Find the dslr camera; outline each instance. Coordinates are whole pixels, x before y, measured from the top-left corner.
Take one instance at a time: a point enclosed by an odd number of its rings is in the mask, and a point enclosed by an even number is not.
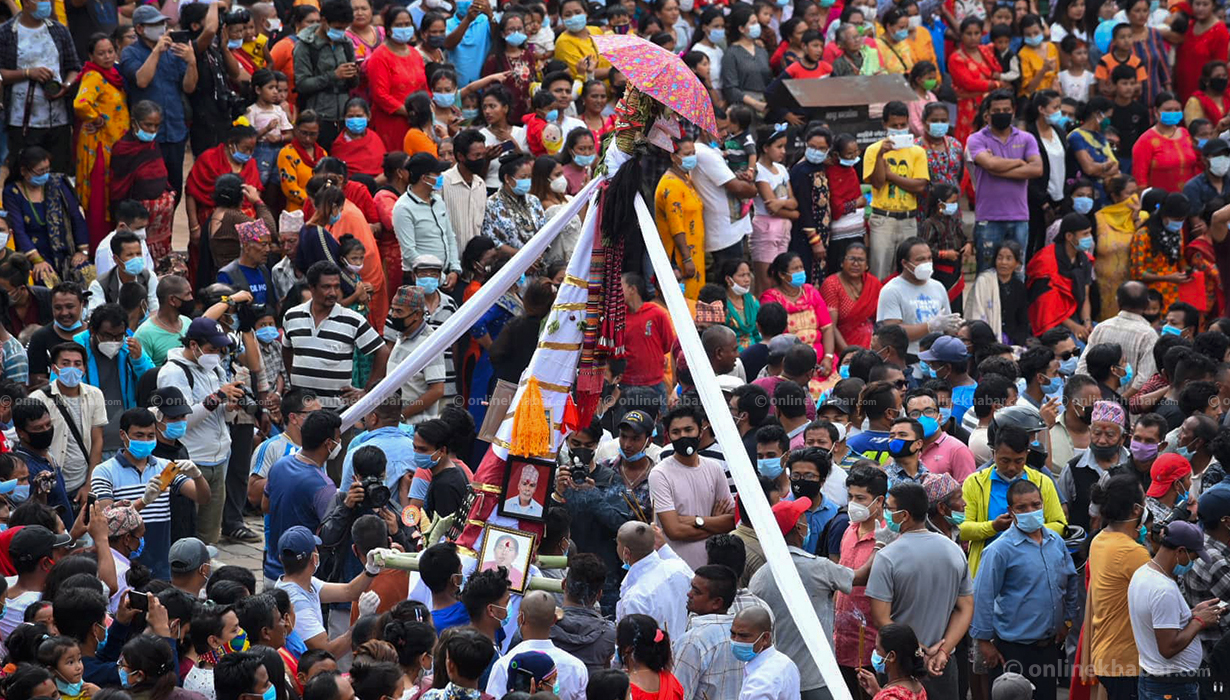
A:
[[[361,479],[360,484],[364,491],[364,498],[362,505],[373,510],[377,510],[386,506],[391,501],[391,491],[385,484],[382,476],[366,476]]]

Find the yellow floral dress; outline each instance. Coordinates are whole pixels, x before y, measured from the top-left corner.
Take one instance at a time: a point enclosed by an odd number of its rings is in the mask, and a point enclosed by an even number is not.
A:
[[[1183,250],[1181,242],[1177,260],[1171,263],[1165,254],[1153,251],[1149,231],[1147,225],[1142,225],[1132,238],[1130,249],[1130,260],[1129,279],[1141,279],[1144,273],[1160,276],[1176,274],[1182,272]],[[1161,308],[1165,310],[1178,300],[1178,287],[1175,283],[1165,282],[1152,282],[1147,285],[1162,294],[1163,300]]]
[[[91,134],[83,128],[79,130],[77,148],[76,187],[77,196],[88,220],[99,215],[107,218],[110,210],[109,191],[111,148],[130,129],[130,117],[125,93],[97,70],[86,70],[81,73],[79,90],[74,101],[74,113],[82,126],[102,117],[103,125]],[[101,174],[93,172],[100,152],[103,159]],[[98,206],[102,207],[101,212],[95,211]]]
[[[1095,215],[1097,231],[1096,240],[1095,275],[1100,292],[1101,310],[1097,317],[1099,321],[1116,316],[1119,310],[1116,298],[1118,287],[1129,278],[1131,246],[1137,227],[1133,205],[1139,206],[1138,196],[1134,195],[1129,199],[1104,207]]]
[[[705,283],[703,203],[690,181],[679,177],[672,170],[668,170],[659,181],[655,194],[655,221],[663,246],[675,267],[682,270],[684,260],[690,257],[696,269],[696,276],[683,280],[685,297],[696,300]],[[673,236],[683,232],[687,250],[678,250]]]

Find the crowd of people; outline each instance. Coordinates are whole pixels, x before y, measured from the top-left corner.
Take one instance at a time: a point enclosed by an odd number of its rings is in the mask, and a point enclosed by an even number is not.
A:
[[[195,1],[30,0],[0,5],[1,158],[0,267],[0,696],[7,700],[824,700],[840,693],[878,700],[1044,700],[1100,694],[1110,700],[1221,698],[1230,672],[1221,599],[1230,595],[1230,287],[1229,74],[1230,30],[1214,0],[879,0],[654,0]],[[676,138],[638,147],[643,190],[675,277],[663,280],[631,253],[622,273],[624,355],[607,360],[596,416],[564,433],[553,469],[512,468],[502,487],[474,476],[492,461],[486,415],[525,374],[559,292],[581,235],[581,213],[471,327],[344,430],[341,413],[409,359],[596,176],[631,83],[593,41],[601,34],[635,34],[680,57],[712,100],[718,134],[682,121]],[[915,98],[862,106],[883,131],[820,119],[785,82],[897,74]],[[695,325],[737,433],[721,434],[702,406],[677,331]],[[765,498],[790,558],[770,562],[747,506]],[[760,494],[739,494],[725,454],[741,447],[757,471]],[[842,676],[808,652],[805,606],[811,606]],[[260,575],[218,553],[219,543],[251,543],[263,552]],[[439,524],[485,526],[495,557]],[[661,290],[678,283],[693,317],[670,317]],[[474,521],[471,504],[494,488],[503,514]],[[809,597],[792,601],[779,583],[794,566]]]

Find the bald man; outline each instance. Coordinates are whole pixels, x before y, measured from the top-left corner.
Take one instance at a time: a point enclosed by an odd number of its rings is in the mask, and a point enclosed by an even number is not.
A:
[[[799,671],[794,662],[775,648],[772,641],[772,621],[766,608],[752,607],[743,610],[736,615],[731,625],[732,652],[736,658],[746,662],[742,688],[737,700],[797,700],[801,697]]]
[[[687,595],[691,587],[693,572],[689,566],[673,552],[662,537],[655,536],[655,529],[641,521],[630,521],[621,526],[617,535],[617,554],[628,568],[620,589],[620,597],[616,607],[616,623],[628,615],[636,613],[648,615],[661,623],[669,635],[673,646],[682,639],[687,627]]]
[[[557,694],[561,700],[585,700],[588,671],[584,663],[571,654],[557,647],[550,639],[550,631],[557,621],[556,601],[553,595],[545,591],[529,591],[522,600],[518,614],[518,622],[522,641],[497,660],[491,671],[486,688],[486,694],[499,698],[506,694],[509,662],[518,654],[531,651],[542,652],[551,657],[556,667],[559,686]]]

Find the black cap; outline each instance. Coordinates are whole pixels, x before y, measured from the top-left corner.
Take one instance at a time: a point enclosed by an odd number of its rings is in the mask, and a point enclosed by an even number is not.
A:
[[[179,388],[172,386],[157,388],[151,395],[149,402],[149,407],[158,409],[165,418],[179,418],[191,414],[191,409]]]
[[[73,542],[73,538],[67,533],[54,533],[40,525],[28,525],[23,527],[12,538],[9,548],[9,554],[11,559],[15,564],[37,562],[45,558],[51,557],[55,548],[68,546]]]
[[[627,412],[619,423],[617,427],[627,426],[642,435],[651,433],[654,429],[654,422],[646,413],[640,410],[633,410]]]
[[[1202,155],[1208,158],[1224,155],[1230,155],[1230,143],[1224,139],[1220,138],[1210,138],[1201,149]]]
[[[406,169],[408,173],[410,182],[417,182],[425,175],[431,173],[442,173],[449,169],[448,164],[441,161],[429,153],[425,152],[419,152],[410,157],[407,163]]]

